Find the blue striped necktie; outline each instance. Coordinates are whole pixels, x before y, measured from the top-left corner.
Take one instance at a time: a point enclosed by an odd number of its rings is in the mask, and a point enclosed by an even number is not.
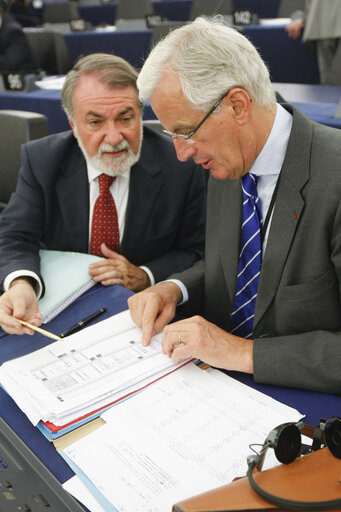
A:
[[[257,195],[257,176],[249,173],[242,178],[243,205],[243,213],[240,250],[235,301],[231,316],[230,328],[230,332],[236,335],[244,338],[248,338],[252,336],[253,323],[256,299],[261,267],[262,256],[261,239],[261,231],[263,223],[260,201]]]

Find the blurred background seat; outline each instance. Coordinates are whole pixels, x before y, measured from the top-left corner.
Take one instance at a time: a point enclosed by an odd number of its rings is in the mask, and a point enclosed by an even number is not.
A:
[[[92,30],[93,26],[90,22],[82,19],[79,8],[79,3],[72,0],[68,2],[60,1],[45,4],[43,15],[43,27],[48,30],[51,30],[63,33],[67,33],[77,29],[71,28],[71,24],[77,22],[75,20],[82,21],[82,29],[78,28],[77,30]]]
[[[280,0],[277,17],[280,18],[290,18],[292,14],[296,11],[304,11],[305,9],[305,0]]]
[[[42,71],[49,75],[53,75],[66,74],[72,67],[72,61],[64,38],[62,34],[54,31],[50,31],[42,29],[23,28],[26,34],[30,45]]]
[[[0,110],[0,159],[1,163],[0,178],[0,212],[4,209],[16,187],[18,175],[20,167],[20,149],[21,145],[30,140],[36,139],[50,134],[50,131],[47,119],[43,114],[31,112],[14,110]]]
[[[142,30],[147,28],[146,16],[154,14],[154,8],[151,0],[119,0],[117,5],[115,27],[116,25],[117,30]]]
[[[232,16],[234,9],[233,0],[193,0],[189,18],[192,22],[195,19],[200,16],[213,16],[217,14],[220,14],[224,16]]]
[[[67,2],[60,2],[46,3],[44,7],[43,18],[43,23],[66,23],[73,19],[81,18],[77,2],[72,1]]]
[[[148,120],[143,120],[143,125],[151,128],[162,133],[163,129],[161,124],[159,120],[157,119],[150,119]]]

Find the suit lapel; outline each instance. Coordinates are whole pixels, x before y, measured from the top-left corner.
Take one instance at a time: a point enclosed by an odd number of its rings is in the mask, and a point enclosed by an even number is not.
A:
[[[88,253],[88,233],[89,211],[89,190],[86,163],[84,158],[76,143],[70,150],[65,160],[61,165],[60,175],[56,185],[56,192],[58,199],[70,246],[78,247],[80,252]]]
[[[221,261],[224,275],[231,303],[232,306],[234,302],[239,255],[240,233],[242,202],[242,194],[240,180],[223,180],[215,183],[216,190],[220,192],[220,212],[219,219],[221,219],[219,236],[220,246],[219,250],[221,255]],[[213,195],[209,202],[214,205],[218,204]]]
[[[281,277],[300,218],[304,208],[304,202],[300,192],[309,179],[310,152],[312,133],[312,128],[301,115],[295,111],[292,129],[285,158],[280,175],[280,181],[266,249],[263,261],[257,297],[254,325],[254,329],[268,309],[276,294]]]
[[[147,224],[152,214],[154,205],[162,186],[164,186],[160,165],[153,158],[148,145],[144,139],[141,155],[139,161],[132,167],[130,177],[128,202],[127,206],[124,232],[120,250],[130,259],[138,246],[138,242],[143,238]]]

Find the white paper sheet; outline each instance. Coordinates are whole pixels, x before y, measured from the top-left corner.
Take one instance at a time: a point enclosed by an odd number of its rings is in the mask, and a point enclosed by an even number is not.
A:
[[[79,476],[74,476],[63,484],[63,488],[67,491],[87,507],[90,512],[106,512],[104,508],[101,505],[95,498],[87,488],[85,484],[77,477]]]
[[[64,452],[120,512],[169,512],[173,504],[178,501],[230,482],[234,477],[245,475],[247,470],[246,457],[251,453],[249,443],[262,443],[270,430],[279,424],[289,421],[297,421],[302,417],[301,413],[243,385],[217,370],[204,371],[191,364],[148,387],[143,392],[118,405],[102,415],[107,424],[68,447]]]

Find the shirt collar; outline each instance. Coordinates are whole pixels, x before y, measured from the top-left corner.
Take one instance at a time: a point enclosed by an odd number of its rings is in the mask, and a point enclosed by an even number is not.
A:
[[[270,134],[262,150],[253,164],[250,170],[251,173],[259,176],[264,175],[278,175],[281,170],[285,156],[290,135],[293,119],[292,115],[279,104],[277,104],[276,115]]]
[[[101,172],[97,170],[87,161],[86,162],[87,166],[88,180],[89,184],[97,178],[103,172]],[[130,166],[124,173],[117,177],[117,178],[128,179],[130,178],[130,168],[131,170]]]

